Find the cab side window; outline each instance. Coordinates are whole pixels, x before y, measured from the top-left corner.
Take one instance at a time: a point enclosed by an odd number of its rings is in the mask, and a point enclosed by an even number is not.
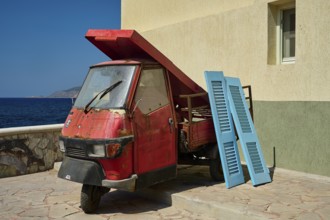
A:
[[[160,68],[155,69],[146,69],[142,71],[137,90],[135,98],[135,103],[138,104],[138,108],[140,109],[143,114],[148,114],[153,111],[170,103],[169,101],[167,93],[165,80],[164,75],[164,70]]]

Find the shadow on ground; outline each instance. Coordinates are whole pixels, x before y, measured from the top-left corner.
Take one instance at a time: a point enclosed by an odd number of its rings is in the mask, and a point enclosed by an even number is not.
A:
[[[186,166],[179,166],[178,171],[177,178],[172,180],[167,181],[136,192],[128,192],[117,190],[113,190],[103,196],[97,213],[101,214],[122,213],[128,214],[139,213],[157,210],[172,206],[172,196],[173,194],[191,190],[200,187],[208,187],[216,185],[222,186],[221,184],[225,185],[225,181],[217,182],[212,179],[209,173],[209,166]],[[251,180],[246,165],[242,165],[245,180],[245,184]],[[270,168],[270,175],[273,180],[274,168]]]
[[[97,214],[104,214],[119,213],[132,214],[158,210],[172,206],[171,195],[173,194],[199,187],[212,186],[216,184],[224,184],[224,182],[215,182],[210,176],[208,166],[179,166],[178,171],[177,178],[172,180],[167,181],[136,192],[129,192],[117,190],[112,190],[103,196],[100,203],[99,209],[97,210]]]
[[[96,214],[118,214],[116,213],[133,214],[154,211],[165,208],[170,206],[168,204],[160,203],[156,203],[152,200],[147,199],[142,197],[136,193],[128,192],[117,190],[108,193],[103,196]]]

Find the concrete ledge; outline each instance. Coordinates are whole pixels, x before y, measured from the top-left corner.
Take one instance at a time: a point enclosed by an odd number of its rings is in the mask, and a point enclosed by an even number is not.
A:
[[[34,173],[51,169],[53,168],[54,162],[63,160],[63,153],[59,151],[58,140],[63,124],[55,124],[53,125],[31,126],[0,129],[0,178]]]
[[[31,126],[18,127],[6,128],[1,128],[0,131],[0,137],[3,136],[19,134],[28,133],[46,132],[47,131],[61,130],[62,129],[64,124],[55,124],[51,125],[47,125]]]
[[[62,162],[55,162],[54,165],[53,169],[58,172],[61,166]]]

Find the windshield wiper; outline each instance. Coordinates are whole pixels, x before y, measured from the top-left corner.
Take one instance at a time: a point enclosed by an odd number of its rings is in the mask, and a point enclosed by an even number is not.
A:
[[[110,92],[120,84],[122,83],[122,80],[120,80],[109,87],[101,91],[96,95],[85,105],[84,109],[84,113],[86,114],[93,108],[91,107],[90,106],[98,96],[100,96],[99,99],[100,100],[107,94]]]

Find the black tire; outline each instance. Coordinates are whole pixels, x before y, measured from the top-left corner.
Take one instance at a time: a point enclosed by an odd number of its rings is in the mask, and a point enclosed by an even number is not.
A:
[[[110,189],[108,188],[97,186],[83,184],[81,192],[81,206],[82,210],[86,213],[94,213],[97,209],[99,205],[101,198],[102,195],[108,192],[109,192]]]
[[[222,167],[221,162],[219,157],[218,155],[216,159],[211,159],[209,167],[210,174],[213,180],[216,181],[224,181],[224,179]]]

